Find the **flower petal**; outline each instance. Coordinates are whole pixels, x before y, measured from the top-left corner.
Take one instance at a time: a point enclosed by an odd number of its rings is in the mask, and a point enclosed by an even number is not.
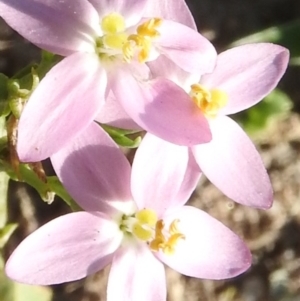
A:
[[[183,205],[187,202],[196,188],[202,173],[194,157],[190,148],[189,149],[189,159],[185,175],[183,181],[174,201],[174,203],[178,205],[178,206]]]
[[[251,255],[249,250],[240,238],[224,225],[206,213],[198,209],[189,206],[185,206],[174,210],[164,217],[164,221],[167,226],[176,219],[179,219],[178,227],[180,232],[185,236],[185,239],[181,239],[175,247],[175,254],[167,255],[162,252],[156,253],[156,256],[166,264],[175,270],[187,276],[208,279],[224,279],[234,277],[246,271],[251,266]]]
[[[57,151],[73,138],[93,120],[104,101],[104,96],[106,88],[106,73],[99,63],[97,55],[93,54],[77,53],[66,58],[54,67],[51,70],[41,82],[31,96],[22,113],[19,124],[17,150],[21,161],[27,162],[38,161],[42,160],[50,156]]]
[[[242,129],[232,120],[228,117],[224,116],[215,119],[210,122],[213,138],[211,142],[207,144],[199,145],[193,147],[193,151],[195,158],[203,172],[211,182],[215,185],[227,196],[235,201],[244,205],[267,209],[272,205],[273,199],[272,187],[267,173],[259,154],[251,141]]]
[[[146,10],[143,17],[156,18],[161,18],[178,22],[190,27],[190,28],[197,29],[194,19],[185,1],[183,0],[163,0],[165,1],[157,0],[150,0],[147,4]]]
[[[201,80],[201,84],[205,85],[209,88],[217,88],[223,90],[228,94],[229,98],[228,104],[219,112],[222,114],[232,114],[248,108],[256,104],[264,97],[275,88],[285,71],[289,60],[289,53],[287,49],[281,46],[267,43],[260,43],[256,44],[249,44],[233,48],[221,53],[218,57],[216,67],[213,73],[203,76]]]
[[[107,293],[107,301],[151,301],[166,300],[166,284],[164,267],[162,263],[157,260],[149,250],[146,244],[133,246],[131,245],[125,246],[117,251],[114,257],[109,275]]]
[[[210,42],[196,31],[182,24],[173,21],[163,20],[162,24],[158,28],[160,35],[155,41],[156,46],[160,52],[176,63],[179,67],[188,72],[200,75],[211,72],[214,68],[217,56],[216,50]]]
[[[88,0],[91,2],[98,12],[101,19],[102,17],[111,13],[118,13],[124,17],[125,21],[127,27],[137,24],[142,17],[148,0]]]
[[[180,146],[167,142],[148,133],[144,138],[136,152],[132,167],[131,185],[133,197],[139,209],[150,208],[156,211],[160,215],[164,213],[169,207],[178,206],[176,197],[183,182],[186,172],[189,158],[188,157],[188,148],[184,146]],[[180,201],[184,203],[188,200],[186,199]]]
[[[93,122],[88,128],[83,131],[65,147],[51,157],[52,164],[60,180],[71,195],[79,204],[83,208],[88,211],[104,211],[106,207],[106,202],[124,202],[131,199],[130,186],[130,178],[131,168],[129,162],[116,144],[101,127]]]
[[[95,120],[101,123],[110,125],[111,126],[117,127],[125,129],[138,130],[142,130],[141,127],[136,124],[128,115],[120,104],[115,98],[112,92],[113,91],[110,91],[108,96],[107,96],[105,104],[104,104]]]
[[[120,245],[123,235],[117,224],[108,219],[104,215],[82,212],[76,212],[56,218],[43,226],[34,232],[24,240],[21,243],[13,253],[6,264],[6,274],[13,280],[29,284],[49,285],[76,280],[96,272],[105,267],[112,259],[114,253]]]
[[[175,144],[184,145],[193,145],[210,141],[211,136],[207,120],[192,101],[187,93],[175,84],[167,79],[159,78],[149,81],[144,81],[138,80],[131,74],[120,68],[112,78],[112,89],[117,99],[121,104],[128,115],[140,126],[145,130],[163,139]]]
[[[196,74],[192,74],[185,71],[177,66],[175,62],[172,61],[165,56],[161,55],[155,60],[147,63],[151,71],[153,78],[162,77],[168,79],[172,81],[182,88],[188,93],[189,93],[191,89],[191,85],[196,83],[200,81],[200,76]]]
[[[85,0],[59,1],[29,0],[1,0],[0,5],[0,15],[12,28],[29,41],[41,48],[60,55],[66,56],[78,51],[94,52],[94,38],[99,31],[99,18],[97,13],[90,3]]]

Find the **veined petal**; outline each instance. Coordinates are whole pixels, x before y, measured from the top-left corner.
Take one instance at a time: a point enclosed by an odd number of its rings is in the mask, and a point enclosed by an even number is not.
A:
[[[147,2],[147,6],[144,15],[144,17],[154,18],[153,17],[169,20],[175,21],[186,25],[194,29],[197,29],[194,19],[185,1],[183,0],[163,0],[165,1],[157,0],[151,0]]]
[[[6,264],[6,274],[12,279],[16,281],[29,284],[48,285],[77,280],[94,273],[102,269],[112,260],[114,252],[119,248],[123,235],[117,224],[110,220],[105,215],[98,213],[76,212],[56,218],[43,226],[24,239],[13,253]]]
[[[140,126],[145,130],[163,139],[175,144],[189,146],[210,141],[211,136],[207,120],[191,99],[189,95],[181,88],[167,79],[159,78],[149,81],[139,81],[130,73],[120,69],[116,72],[112,78],[112,89],[117,99],[121,104],[129,116]]]
[[[178,205],[178,206],[183,205],[187,202],[196,188],[202,173],[194,157],[190,148],[189,149],[189,158],[187,167],[185,175],[183,181],[174,201],[174,203]]]
[[[118,13],[124,17],[126,25],[126,27],[132,26],[138,23],[142,17],[148,0],[88,0],[91,2],[98,12],[101,19],[102,18],[111,13]]]
[[[17,150],[21,161],[27,162],[40,161],[50,156],[61,148],[87,126],[93,121],[104,101],[107,79],[105,70],[101,67],[98,58],[96,54],[76,53],[68,57],[52,68],[38,86],[31,96],[22,113],[19,124]]]
[[[164,222],[168,225],[176,219],[179,220],[178,224],[179,232],[183,234],[185,238],[179,240],[175,248],[175,254],[167,255],[162,252],[155,253],[158,258],[175,270],[187,276],[208,279],[223,279],[235,277],[248,269],[251,264],[251,255],[249,250],[242,240],[228,228],[218,221],[206,213],[193,207],[185,206],[172,211],[164,217]]]
[[[41,48],[60,55],[66,56],[78,51],[90,52],[94,52],[95,43],[94,39],[99,31],[99,18],[97,13],[89,1],[83,0],[62,1],[38,0],[0,0],[0,15],[12,28],[29,41]]]
[[[62,149],[51,157],[52,164],[60,180],[71,195],[79,204],[84,209],[88,211],[106,211],[107,206],[106,202],[123,202],[131,200],[130,185],[130,178],[131,168],[129,162],[116,144],[99,125],[93,123]]]
[[[225,91],[228,95],[228,103],[220,112],[220,114],[232,114],[248,108],[254,105],[274,89],[283,75],[287,67],[289,59],[289,51],[285,48],[281,46],[268,43],[260,43],[256,44],[248,44],[230,49],[222,53],[218,57],[216,67],[213,73],[206,75],[201,78],[201,83],[209,88],[216,88]]]
[[[161,35],[155,41],[155,45],[160,52],[176,63],[179,67],[188,72],[200,75],[211,72],[214,68],[217,56],[216,50],[210,42],[196,31],[182,24],[172,21],[164,20],[158,29]]]
[[[160,77],[166,78],[172,81],[184,89],[185,91],[190,92],[192,84],[198,83],[201,77],[197,74],[192,74],[183,70],[174,62],[169,59],[166,56],[162,55],[155,60],[147,63],[151,71],[153,78]]]
[[[195,158],[203,172],[211,182],[215,185],[227,196],[235,201],[244,205],[266,209],[271,207],[273,200],[273,194],[270,180],[259,154],[251,141],[238,124],[228,117],[224,116],[220,116],[210,122],[213,138],[210,143],[196,146],[192,148]]]
[[[128,115],[120,104],[115,98],[115,97],[112,92],[111,90],[108,95],[105,103],[102,107],[95,119],[97,121],[101,123],[125,129],[138,130],[142,130],[141,127],[136,124]]]
[[[166,300],[166,286],[165,273],[163,264],[154,257],[145,243],[141,245],[129,245],[126,247],[121,248],[116,252],[112,263],[111,270],[109,275],[107,293],[107,301],[161,301]]]
[[[131,186],[133,197],[139,209],[150,208],[157,212],[158,215],[162,215],[169,207],[178,206],[176,197],[182,185],[186,172],[189,158],[188,147],[175,145],[165,141],[149,133],[147,133],[136,152],[132,167]],[[184,204],[187,199],[181,200]]]

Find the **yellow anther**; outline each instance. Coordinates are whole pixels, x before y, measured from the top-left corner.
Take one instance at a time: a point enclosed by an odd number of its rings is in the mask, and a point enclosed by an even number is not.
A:
[[[104,33],[109,34],[113,34],[123,32],[125,29],[125,21],[123,17],[120,14],[116,13],[111,13],[103,18],[101,23],[101,27]]]
[[[156,238],[150,242],[149,245],[150,249],[153,251],[157,252],[164,247],[164,240],[162,239]]]
[[[152,44],[152,40],[160,36],[160,32],[156,29],[162,24],[162,20],[157,18],[153,18],[138,26],[137,30],[137,34],[133,34],[129,36],[127,40],[123,45],[123,57],[126,62],[130,62],[130,60],[134,57],[135,53],[138,53],[138,62],[142,63],[146,62],[150,55]]]
[[[150,209],[143,209],[136,213],[135,216],[140,223],[142,224],[146,224],[151,226],[155,226],[156,223],[158,218],[156,212]]]
[[[174,220],[170,225],[169,228],[169,233],[172,235],[178,233],[179,229],[178,231],[178,227],[179,219]]]
[[[228,101],[228,97],[227,93],[221,90],[215,89],[209,90],[199,84],[195,84],[191,86],[191,90],[190,95],[193,100],[196,104],[201,110],[208,118],[212,118],[216,116],[221,108],[222,108],[226,105]]]
[[[162,23],[162,19],[157,18],[153,18],[144,23],[139,26],[138,25],[137,31],[138,35],[146,37],[155,38],[160,36],[160,34],[158,30],[157,29]]]
[[[150,53],[152,44],[150,39],[147,37],[142,36],[134,34],[129,36],[126,43],[124,43],[123,50],[123,54],[125,61],[129,62],[133,57],[136,49],[139,51],[138,55],[138,59],[140,63],[144,63],[148,58]]]
[[[158,221],[155,228],[155,238],[150,242],[149,246],[151,250],[155,251],[159,251],[160,248],[165,254],[170,255],[174,253],[179,240],[181,239],[185,239],[185,236],[181,233],[179,232],[178,227],[179,220],[177,219],[171,223],[169,227],[169,231],[166,231],[166,235],[163,234],[164,224],[165,223],[161,220]],[[168,239],[166,238],[168,235]]]

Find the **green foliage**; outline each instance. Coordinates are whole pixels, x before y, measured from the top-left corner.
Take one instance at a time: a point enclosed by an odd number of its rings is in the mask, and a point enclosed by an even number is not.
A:
[[[234,116],[235,118],[250,135],[254,135],[266,130],[269,125],[271,121],[275,121],[288,113],[289,113],[292,107],[292,102],[288,96],[285,93],[278,89],[276,89],[268,95],[265,99],[255,106]]]
[[[248,43],[267,42],[272,42],[284,46],[289,49],[291,57],[290,65],[300,65],[300,19],[290,23],[278,26],[275,26],[259,32],[248,36],[236,41],[229,46],[234,47]]]
[[[2,267],[0,270],[0,293],[1,301],[48,301],[52,300],[52,293],[51,289],[46,287],[32,286],[16,283],[8,279],[5,275],[3,269],[4,262],[1,258]]]
[[[137,148],[142,140],[141,136],[133,137],[136,134],[140,132],[140,130],[127,130],[102,124],[101,125],[101,126],[110,136],[119,146],[129,148]]]

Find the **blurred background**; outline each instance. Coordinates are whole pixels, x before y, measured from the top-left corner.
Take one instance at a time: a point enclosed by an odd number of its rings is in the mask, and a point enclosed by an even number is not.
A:
[[[189,0],[187,2],[195,18],[199,31],[212,41],[219,52],[237,45],[253,42],[272,42],[286,46],[291,52],[291,63],[277,89],[262,102],[251,110],[233,117],[247,130],[261,154],[270,175],[274,190],[274,206],[266,211],[248,208],[236,204],[229,200],[203,177],[190,201],[192,205],[199,207],[218,219],[230,228],[246,241],[253,254],[253,266],[241,276],[225,281],[200,280],[183,276],[167,268],[168,294],[168,301],[300,301],[300,115],[300,0]],[[41,200],[38,193],[31,187],[23,183],[10,181],[7,204],[5,194],[0,194],[0,212],[8,221],[19,225],[5,246],[1,241],[2,237],[0,231],[0,248],[5,261],[22,239],[41,225],[54,218],[70,211],[69,207],[58,198],[50,205]],[[33,287],[12,283],[0,270],[0,301],[105,301],[108,266],[105,270],[80,281],[49,287]],[[17,35],[0,19],[0,72],[11,76],[28,64],[40,61],[40,51]],[[52,172],[48,162],[44,162],[47,172]],[[0,268],[4,266],[1,261]]]

